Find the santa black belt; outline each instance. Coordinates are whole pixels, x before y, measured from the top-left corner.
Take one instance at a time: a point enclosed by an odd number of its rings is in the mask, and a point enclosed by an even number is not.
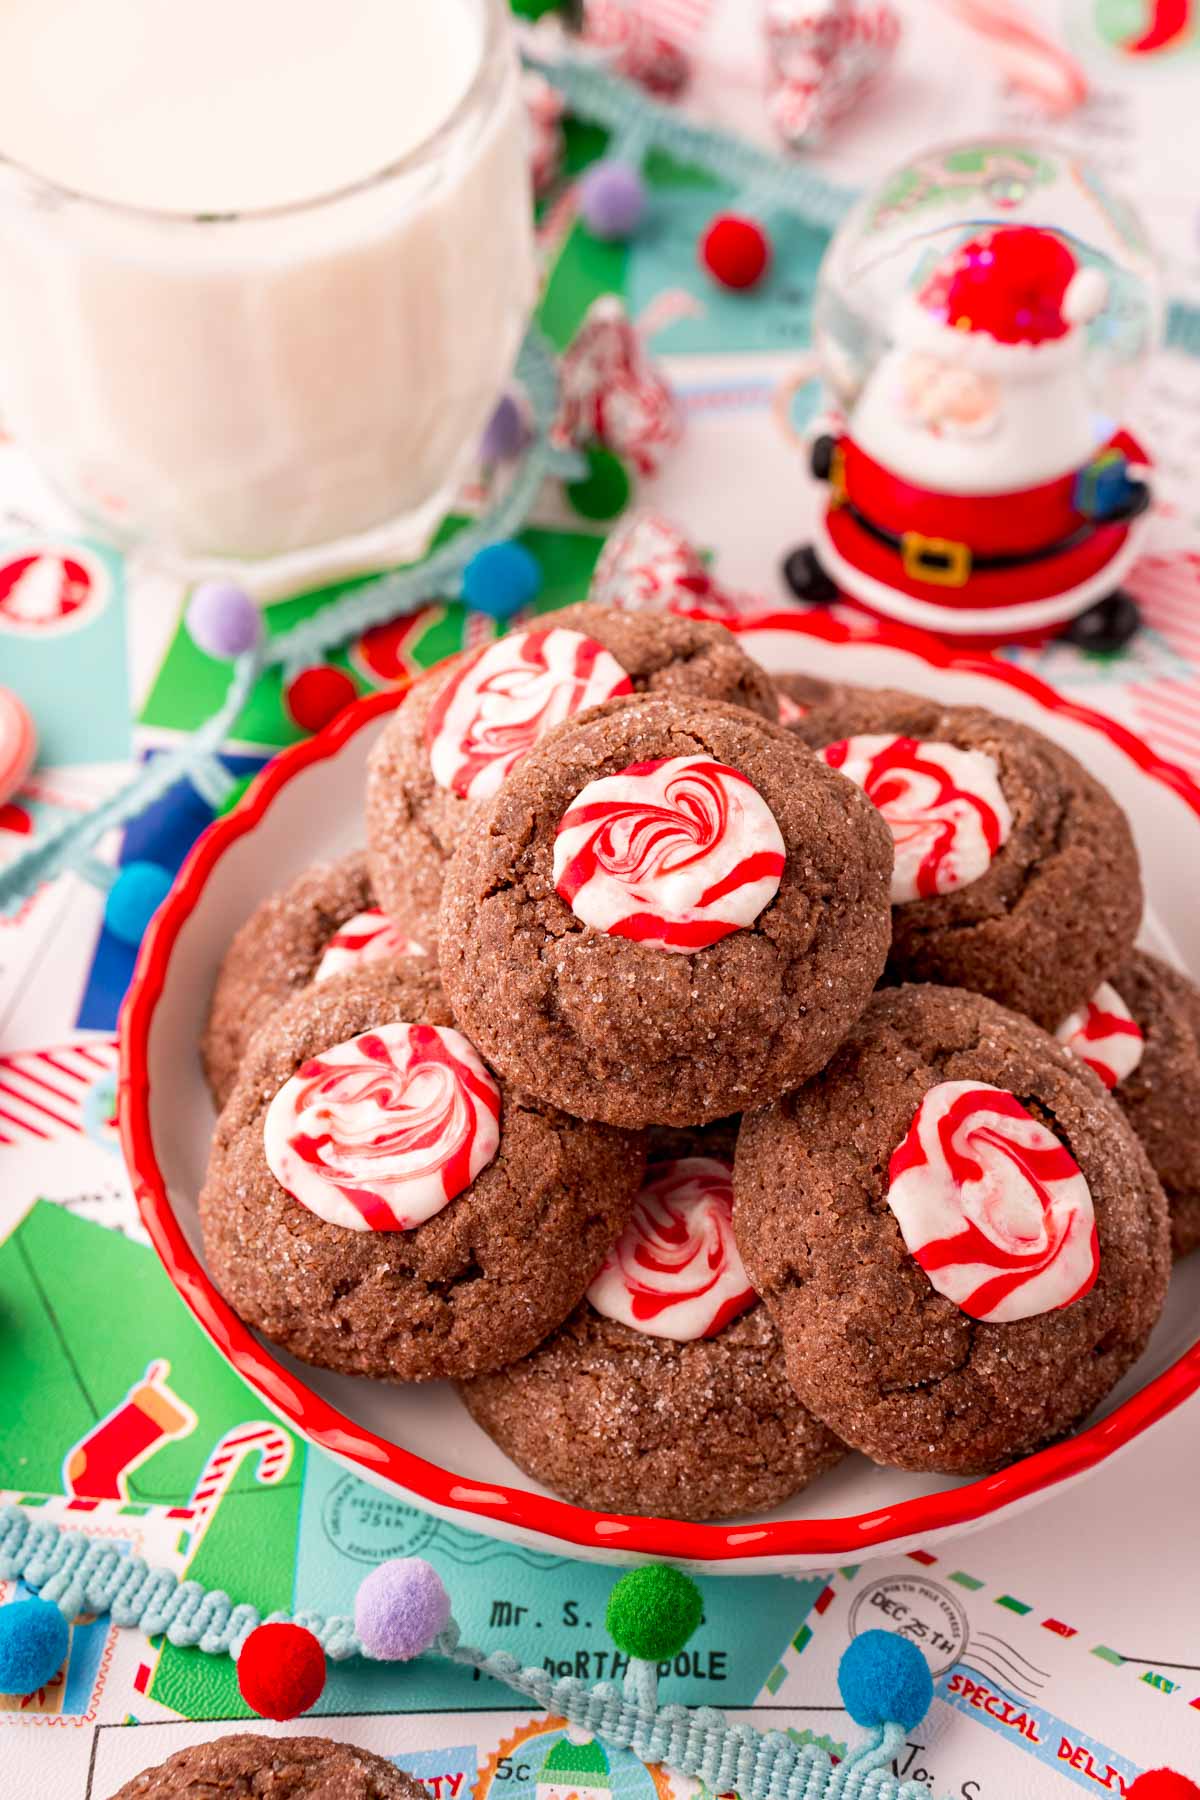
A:
[[[1147,509],[1150,498],[1148,486],[1141,482],[1131,484],[1130,493],[1121,506],[1102,518],[1083,522],[1075,531],[1051,543],[1030,551],[975,553],[964,543],[911,531],[897,534],[871,520],[853,501],[843,498],[839,505],[865,533],[899,554],[907,576],[938,585],[963,586],[973,571],[1009,570],[1027,566],[1069,551],[1090,540],[1100,528],[1131,521]]]

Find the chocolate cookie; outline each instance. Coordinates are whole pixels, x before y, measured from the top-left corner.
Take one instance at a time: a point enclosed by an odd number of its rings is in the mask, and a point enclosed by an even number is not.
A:
[[[829,681],[819,677],[801,673],[774,673],[773,678],[778,696],[778,722],[794,728],[803,741],[818,749],[841,734],[838,725],[843,707],[853,703],[856,696],[873,691],[849,684]]]
[[[541,1097],[578,1115],[624,1125],[701,1123],[767,1101],[821,1068],[862,1008],[885,960],[889,931],[890,834],[859,789],[827,768],[785,728],[719,703],[637,696],[558,728],[531,752],[472,820],[447,871],[440,927],[444,983],[458,1021],[501,1071]]]
[[[231,1095],[218,1120],[199,1212],[209,1269],[232,1305],[249,1324],[303,1360],[343,1372],[405,1381],[477,1374],[525,1354],[572,1311],[628,1216],[643,1171],[643,1145],[627,1134],[573,1120],[497,1081],[457,1030],[435,976],[415,964],[370,968],[313,985],[277,1012],[249,1044]]]
[[[778,703],[770,676],[743,652],[725,626],[664,615],[622,613],[585,603],[567,608],[451,662],[417,685],[392,719],[370,755],[366,807],[371,872],[382,904],[402,929],[424,943],[434,944],[445,864],[456,845],[472,802],[492,798],[509,769],[555,724],[622,693],[658,693],[724,700],[774,719]]]
[[[218,1107],[226,1100],[249,1038],[281,1004],[315,980],[346,972],[359,964],[425,953],[423,947],[401,935],[377,906],[367,870],[365,851],[356,852],[335,862],[314,865],[277,894],[270,896],[238,930],[219,969],[201,1048],[206,1077]]]
[[[732,1168],[701,1141],[687,1154],[651,1165],[629,1222],[582,1303],[562,1328],[519,1363],[459,1386],[470,1414],[523,1470],[572,1501],[592,1508],[699,1520],[762,1511],[788,1498],[841,1458],[845,1447],[798,1402],[787,1380],[777,1331],[749,1284],[730,1229]]]
[[[1053,1031],[1131,951],[1143,910],[1137,852],[1126,817],[1107,791],[1065,751],[1029,727],[976,708],[951,707],[897,690],[861,690],[836,708],[836,736],[821,753],[875,798],[898,836],[892,895],[895,902],[890,978],[964,987],[984,993]],[[835,726],[828,714],[792,726],[808,743]]]
[[[1200,991],[1184,974],[1146,952],[1135,951],[1123,968],[1097,990],[1085,1007],[1062,1023],[1057,1036],[1086,1061],[1112,1093],[1140,1139],[1167,1195],[1174,1255],[1183,1256],[1200,1245]]]
[[[802,1090],[744,1120],[736,1155],[734,1229],[749,1274],[780,1326],[790,1380],[802,1400],[844,1440],[879,1461],[908,1469],[971,1473],[992,1469],[1067,1432],[1103,1399],[1143,1349],[1164,1301],[1170,1261],[1166,1201],[1134,1131],[1093,1074],[1033,1023],[963,990],[910,986],[880,991],[828,1067]]]
[[[387,1760],[367,1750],[319,1737],[280,1738],[243,1732],[182,1749],[161,1764],[134,1777],[112,1796],[112,1800],[221,1800],[222,1795],[239,1800],[353,1800],[427,1800],[422,1784]]]

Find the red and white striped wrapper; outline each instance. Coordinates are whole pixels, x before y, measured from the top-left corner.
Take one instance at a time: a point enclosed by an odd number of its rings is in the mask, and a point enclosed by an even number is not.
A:
[[[685,1342],[712,1337],[757,1301],[744,1268],[732,1231],[733,1182],[731,1166],[716,1158],[698,1156],[681,1158],[651,1166],[628,1223],[588,1291],[588,1301],[598,1313],[644,1334]]]
[[[562,121],[565,108],[563,97],[539,71],[527,70],[522,73],[522,90],[529,126],[531,178],[535,195],[540,198],[551,187],[561,171],[565,142]]]
[[[465,1037],[453,1028],[397,1023],[378,1026],[305,1062],[272,1100],[264,1119],[264,1149],[273,1176],[293,1198],[327,1223],[356,1231],[409,1231],[431,1218],[468,1187],[494,1157],[499,1146],[501,1097],[497,1084]]]
[[[683,45],[702,34],[710,9],[709,0],[586,0],[581,39],[590,49],[605,54],[615,72],[639,84],[658,97],[672,98],[683,92],[692,74],[692,61]]]
[[[328,941],[313,978],[318,981],[349,972],[363,965],[392,961],[406,957],[424,957],[425,948],[399,931],[382,909],[373,908],[357,913],[343,923]]]
[[[1102,983],[1084,1007],[1070,1014],[1058,1027],[1055,1037],[1095,1072],[1110,1091],[1132,1074],[1141,1062],[1145,1046],[1144,1034],[1116,989],[1110,983]]]
[[[732,591],[719,584],[685,534],[664,516],[645,509],[630,516],[611,533],[596,565],[588,595],[591,602],[618,610],[687,613],[699,610],[718,617],[734,617],[766,610],[762,596]]]
[[[7,803],[21,788],[33,767],[37,750],[36,730],[25,706],[11,689],[0,687],[0,805]]]
[[[615,658],[598,642],[571,629],[550,626],[511,634],[486,646],[463,663],[439,693],[426,721],[425,741],[435,782],[468,800],[493,796],[517,761],[554,726],[588,708],[633,691],[631,679]]]
[[[846,0],[767,0],[764,16],[772,83],[767,110],[774,126],[787,145],[797,146],[820,138],[836,120],[847,114],[885,73],[901,37],[899,18],[888,4],[855,5]]]
[[[825,762],[858,784],[881,813],[892,831],[895,853],[891,891],[893,905],[948,892],[980,879],[1012,831],[1012,816],[1001,787],[996,762],[984,752],[963,750],[951,744],[886,734],[863,734],[830,744],[819,751]]]
[[[887,1203],[898,1222],[904,1242],[937,1291],[970,1316],[994,1324],[1010,1323],[1071,1305],[1092,1289],[1099,1271],[1099,1250],[1092,1198],[1086,1179],[1067,1148],[1010,1093],[984,1082],[952,1081],[934,1085],[924,1096],[907,1135],[890,1159]]]
[[[554,853],[555,890],[587,926],[649,947],[681,953],[695,952],[752,923],[777,894],[787,857],[778,823],[760,794],[741,772],[702,756],[649,760],[587,784],[559,823]]]
[[[580,446],[596,440],[619,456],[629,458],[642,476],[655,475],[666,452],[680,440],[681,422],[673,393],[665,378],[651,362],[620,298],[606,293],[591,303],[577,334],[559,360],[560,408],[553,435],[560,444]]]

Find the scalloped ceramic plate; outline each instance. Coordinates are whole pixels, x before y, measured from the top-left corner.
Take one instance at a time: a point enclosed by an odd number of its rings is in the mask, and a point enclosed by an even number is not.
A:
[[[789,1572],[925,1545],[1033,1503],[1096,1468],[1200,1386],[1200,1253],[1176,1270],[1166,1311],[1147,1351],[1098,1414],[1071,1438],[987,1478],[964,1481],[879,1469],[856,1455],[788,1504],[762,1517],[715,1525],[592,1513],[559,1500],[521,1474],[471,1421],[449,1385],[393,1386],[314,1370],[275,1350],[242,1325],[214,1289],[204,1267],[196,1209],[214,1119],[196,1049],[216,969],[234,930],[260,900],[314,860],[348,851],[361,839],[360,803],[366,755],[397,698],[385,694],[358,702],[315,739],[276,757],[232,815],[214,824],[196,844],[143,945],[122,1020],[121,1129],[142,1215],[172,1281],[214,1343],[268,1406],[346,1467],[417,1507],[496,1537],[595,1560],[674,1559],[711,1573]],[[1068,748],[1111,788],[1134,822],[1150,897],[1144,942],[1200,974],[1200,914],[1186,870],[1200,870],[1200,788],[1122,728],[1003,663],[897,628],[821,615],[776,615],[740,625],[745,646],[770,668],[925,691],[951,702],[977,702],[1036,726]]]

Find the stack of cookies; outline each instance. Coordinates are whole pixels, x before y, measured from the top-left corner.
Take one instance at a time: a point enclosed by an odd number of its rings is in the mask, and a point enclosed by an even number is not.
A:
[[[906,694],[767,677],[721,625],[587,606],[556,613],[444,666],[419,683],[383,732],[369,763],[366,853],[310,870],[242,926],[219,973],[202,1053],[220,1115],[200,1210],[209,1269],[238,1313],[271,1341],[318,1366],[395,1382],[453,1379],[474,1419],[524,1471],[572,1501],[603,1510],[706,1519],[772,1508],[854,1450],[900,1468],[966,1474],[993,1469],[1068,1432],[1105,1396],[1143,1349],[1165,1298],[1170,1259],[1200,1243],[1200,994],[1176,971],[1134,947],[1143,908],[1136,849],[1121,809],[1075,760],[1025,725]]]

